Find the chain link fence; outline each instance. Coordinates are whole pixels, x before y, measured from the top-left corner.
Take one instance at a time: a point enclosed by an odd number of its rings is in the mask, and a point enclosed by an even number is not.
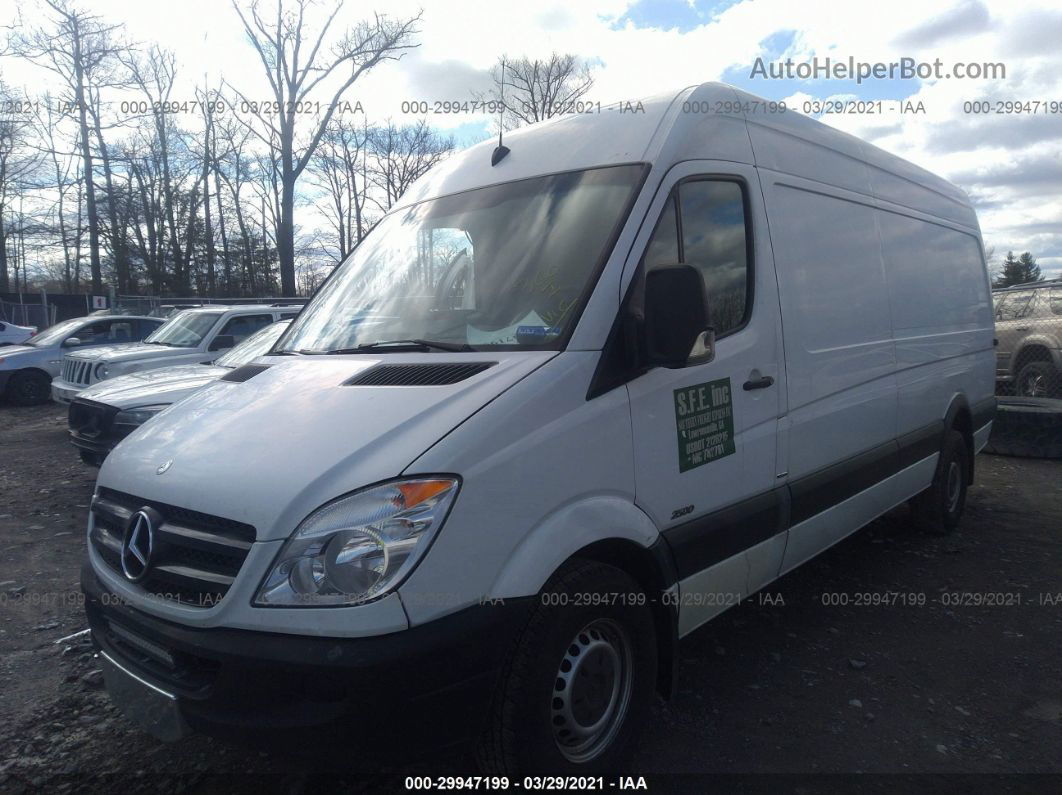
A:
[[[1001,454],[1038,457],[1062,457],[1062,279],[1007,287],[993,291],[996,337],[996,391],[999,403],[989,451]]]
[[[35,303],[18,303],[0,300],[0,321],[11,323],[16,325],[34,327],[39,331],[43,330],[55,322],[55,306],[45,306]]]

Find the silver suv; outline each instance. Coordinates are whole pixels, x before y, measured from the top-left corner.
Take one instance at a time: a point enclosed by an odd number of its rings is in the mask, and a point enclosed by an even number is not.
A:
[[[51,381],[51,397],[58,403],[67,405],[83,390],[104,380],[131,373],[184,364],[208,363],[252,334],[278,320],[293,318],[301,310],[301,305],[281,304],[211,305],[183,311],[171,317],[139,345],[120,348],[103,347],[87,351],[78,351],[64,356],[61,373]]]
[[[1006,385],[1005,390],[1024,397],[1062,397],[1062,280],[1040,282],[993,291],[997,345],[997,381]]]

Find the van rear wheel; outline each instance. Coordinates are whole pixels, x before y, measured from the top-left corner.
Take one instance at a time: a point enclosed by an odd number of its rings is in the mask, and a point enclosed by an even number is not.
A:
[[[525,629],[514,643],[495,694],[486,731],[478,749],[478,762],[485,773],[511,776],[531,773],[590,775],[613,773],[623,767],[626,750],[633,740],[655,689],[657,661],[654,622],[645,592],[632,578],[618,568],[590,561],[574,561],[558,571],[543,590]]]
[[[941,535],[953,532],[959,524],[964,508],[972,464],[964,437],[956,430],[950,429],[946,432],[933,482],[929,488],[910,501],[916,523],[929,532]]]

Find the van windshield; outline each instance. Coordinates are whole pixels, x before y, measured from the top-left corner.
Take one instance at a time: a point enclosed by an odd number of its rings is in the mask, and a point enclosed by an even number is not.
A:
[[[378,350],[391,343],[435,350],[510,347],[556,349],[575,323],[617,229],[624,220],[643,176],[643,165],[623,165],[533,178],[474,190],[416,204],[387,215],[332,276],[294,322],[275,352],[326,353]]]
[[[221,314],[214,312],[204,312],[186,311],[172,317],[146,338],[143,342],[173,347],[193,348],[198,346],[216,323]]]

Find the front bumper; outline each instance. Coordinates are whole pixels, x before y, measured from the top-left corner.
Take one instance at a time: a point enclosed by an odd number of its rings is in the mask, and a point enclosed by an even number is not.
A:
[[[87,387],[72,384],[54,379],[51,385],[51,395],[53,401],[62,405],[68,405],[76,398],[77,394]]]
[[[472,607],[411,629],[380,636],[348,638],[291,635],[231,629],[197,629],[147,616],[108,592],[87,563],[82,570],[82,587],[86,596],[86,610],[95,646],[142,680],[176,696],[181,718],[192,731],[255,747],[277,747],[293,751],[318,751],[327,746],[386,756],[389,749],[403,756],[412,748],[423,750],[465,745],[479,737],[506,650],[528,616],[533,599]],[[314,611],[307,611],[307,627],[312,627]]]

